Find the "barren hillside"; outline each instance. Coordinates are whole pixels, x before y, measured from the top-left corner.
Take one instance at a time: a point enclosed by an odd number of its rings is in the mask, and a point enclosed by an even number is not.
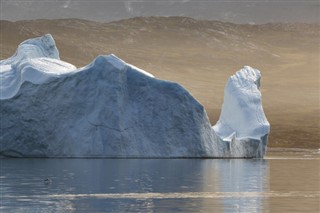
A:
[[[267,117],[271,124],[270,147],[287,147],[318,148],[320,140],[320,113],[319,90],[320,25],[314,24],[285,24],[241,25],[212,21],[204,21],[180,17],[149,17],[147,18],[136,18],[107,23],[102,23],[73,19],[21,21],[16,22],[0,21],[1,27],[0,55],[1,59],[11,56],[20,42],[29,38],[51,33],[55,39],[59,50],[61,59],[72,63],[78,66],[86,65],[98,55],[113,53],[126,61],[150,72],[159,78],[178,82],[188,89],[205,107],[213,124],[218,118],[223,98],[223,89],[228,77],[246,64],[259,69],[262,73],[262,86],[263,104]]]

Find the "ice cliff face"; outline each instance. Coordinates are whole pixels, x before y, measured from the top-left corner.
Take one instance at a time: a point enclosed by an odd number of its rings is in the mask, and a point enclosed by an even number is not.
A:
[[[230,78],[225,90],[225,100],[219,122],[212,129],[204,108],[182,87],[176,83],[156,79],[152,75],[125,62],[113,55],[99,56],[90,64],[79,69],[68,63],[59,60],[59,55],[53,39],[49,34],[42,37],[28,40],[20,44],[15,55],[10,58],[0,62],[0,112],[1,116],[0,135],[0,154],[4,156],[31,157],[263,157],[269,131],[269,125],[264,115],[261,104],[261,95],[258,89],[260,77],[259,71],[246,67]]]

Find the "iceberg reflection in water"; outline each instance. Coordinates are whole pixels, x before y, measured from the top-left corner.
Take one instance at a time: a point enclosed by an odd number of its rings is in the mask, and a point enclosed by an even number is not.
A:
[[[222,212],[260,212],[264,205],[264,198],[273,195],[268,192],[268,164],[266,160],[243,160],[239,159],[225,160],[173,159],[35,159],[1,159],[1,211],[8,212],[64,212],[145,212],[161,211],[170,212],[174,211],[185,212],[213,211]],[[52,183],[46,184],[42,181],[49,177]]]
[[[216,164],[219,168],[214,171],[218,174],[221,181],[219,181],[219,191],[226,193],[230,192],[235,196],[231,197],[227,197],[223,199],[223,208],[225,212],[262,212],[264,202],[262,201],[264,197],[271,196],[277,196],[268,192],[269,186],[268,162],[265,160],[225,160]]]

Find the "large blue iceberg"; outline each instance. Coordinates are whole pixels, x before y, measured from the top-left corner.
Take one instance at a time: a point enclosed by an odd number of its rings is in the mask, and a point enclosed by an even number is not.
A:
[[[179,157],[210,158],[262,158],[265,154],[269,129],[269,124],[264,114],[261,101],[261,94],[259,90],[261,76],[259,71],[250,67],[246,66],[229,79],[225,89],[224,101],[220,118],[216,125],[212,127],[204,108],[186,89],[176,83],[157,79],[151,74],[125,62],[114,55],[99,56],[90,64],[80,69],[59,59],[59,54],[52,36],[48,34],[42,37],[27,40],[21,43],[13,56],[0,62],[0,111],[1,115],[0,136],[0,155],[16,157],[101,157],[174,158]]]

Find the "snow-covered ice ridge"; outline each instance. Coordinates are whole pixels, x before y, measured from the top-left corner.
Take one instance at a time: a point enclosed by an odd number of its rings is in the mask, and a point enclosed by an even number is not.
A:
[[[212,127],[204,108],[190,93],[177,83],[157,79],[149,73],[125,62],[113,55],[99,56],[91,63],[85,67],[79,68],[59,59],[59,54],[52,36],[48,34],[42,37],[27,40],[20,44],[15,54],[10,58],[0,61],[0,111],[1,115],[0,136],[0,154],[4,156],[27,157],[127,157],[152,158],[156,157],[167,158],[183,157],[210,158],[262,158],[265,154],[269,129],[269,124],[264,114],[261,101],[261,94],[259,90],[261,76],[259,71],[247,66],[239,71],[229,79],[225,88],[224,101],[220,118],[216,125]]]

